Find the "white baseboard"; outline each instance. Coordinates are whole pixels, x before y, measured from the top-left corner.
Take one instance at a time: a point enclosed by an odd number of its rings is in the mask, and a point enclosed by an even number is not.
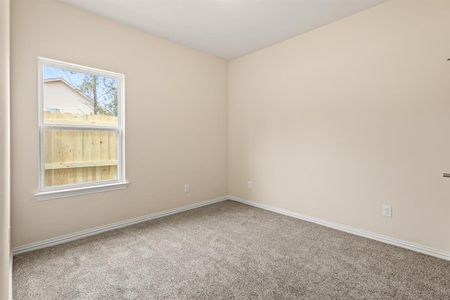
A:
[[[224,196],[176,208],[154,213],[152,213],[142,216],[126,220],[111,224],[87,229],[73,233],[59,236],[45,240],[31,243],[16,247],[13,250],[13,255],[15,255],[31,251],[65,243],[87,237],[101,233],[147,221],[175,214],[208,205],[220,202],[228,199],[228,196]]]
[[[450,261],[450,252],[410,242],[387,236],[356,228],[354,227],[324,220],[283,209],[260,203],[229,195],[228,199],[262,209],[288,216],[314,223],[338,230],[359,236],[375,240],[424,254]]]
[[[273,212],[314,223],[345,232],[389,244],[424,254],[450,261],[450,252],[410,242],[387,236],[360,229],[350,226],[324,220],[268,205],[244,199],[231,195],[216,198],[160,212],[152,213],[139,217],[126,220],[111,224],[88,229],[69,234],[59,236],[49,239],[20,246],[13,249],[13,255],[15,255],[31,251],[61,244],[116,229],[178,213],[227,200],[231,200]]]

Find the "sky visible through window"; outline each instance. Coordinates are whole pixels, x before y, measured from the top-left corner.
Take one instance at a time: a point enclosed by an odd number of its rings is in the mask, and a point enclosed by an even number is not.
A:
[[[102,114],[106,115],[117,116],[118,108],[117,106],[118,102],[118,89],[119,81],[113,78],[101,75],[79,71],[75,71],[49,65],[43,65],[43,80],[54,79],[63,79],[83,94],[92,99],[95,103],[95,114]]]

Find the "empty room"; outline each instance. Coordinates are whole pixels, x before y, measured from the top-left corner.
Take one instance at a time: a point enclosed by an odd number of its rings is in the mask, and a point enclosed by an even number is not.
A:
[[[450,0],[0,0],[0,300],[177,299],[450,299]]]

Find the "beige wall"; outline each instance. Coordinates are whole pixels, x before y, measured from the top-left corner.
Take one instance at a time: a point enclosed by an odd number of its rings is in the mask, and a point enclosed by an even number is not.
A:
[[[229,192],[233,195],[305,214],[445,250],[450,250],[450,180],[442,178],[442,172],[450,172],[450,62],[445,62],[450,55],[450,0],[392,0],[366,11],[268,48],[232,61],[229,67]],[[393,219],[386,219],[381,216],[381,203],[390,203],[393,207]],[[247,180],[254,180],[254,189],[247,189]]]
[[[10,166],[9,149],[10,145],[9,138],[9,69],[9,54],[10,40],[9,35],[10,25],[9,27],[10,17],[9,0],[0,0],[0,299],[9,299],[10,295],[11,276],[10,278],[11,265],[10,228]]]
[[[450,180],[442,178],[442,172],[450,172],[450,83],[450,64],[445,60],[450,54],[450,2],[446,0],[393,0],[369,10],[236,60],[227,62],[76,9],[54,0],[14,0],[12,10],[12,91],[13,245],[17,246],[75,231],[229,194],[445,250],[450,250],[448,230],[450,226]],[[37,83],[37,55],[123,73],[126,77],[127,177],[131,183],[127,190],[101,193],[39,202],[32,196],[38,189]],[[392,204],[395,216],[388,220],[381,216],[381,203]],[[184,182],[191,183],[191,193],[183,194]],[[247,180],[255,182],[252,189],[247,188]]]
[[[17,246],[84,229],[115,222],[125,219],[226,195],[227,191],[227,105],[226,96],[227,62],[223,60],[149,35],[134,29],[82,11],[57,1],[49,0],[15,0],[12,4],[12,144],[12,198],[12,225],[13,245]],[[46,201],[36,201],[33,196],[38,189],[37,80],[37,56],[51,58],[126,74],[126,171],[130,185],[128,189]],[[191,183],[191,193],[183,193],[183,183]]]

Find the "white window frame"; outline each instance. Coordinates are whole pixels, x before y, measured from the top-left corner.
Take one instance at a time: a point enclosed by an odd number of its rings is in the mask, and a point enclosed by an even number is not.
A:
[[[124,74],[117,73],[75,64],[43,57],[38,57],[38,91],[39,149],[39,192],[35,194],[36,198],[40,200],[72,196],[97,192],[127,188],[128,184],[125,175],[125,78]],[[119,96],[118,103],[118,126],[97,126],[79,125],[57,124],[44,124],[44,117],[43,80],[43,69],[44,65],[48,65],[66,69],[110,77],[116,79],[119,83],[118,92]],[[118,137],[117,146],[118,168],[117,179],[113,180],[85,183],[46,187],[44,183],[45,179],[45,163],[44,134],[46,128],[53,128],[69,130],[104,130],[117,132]]]

